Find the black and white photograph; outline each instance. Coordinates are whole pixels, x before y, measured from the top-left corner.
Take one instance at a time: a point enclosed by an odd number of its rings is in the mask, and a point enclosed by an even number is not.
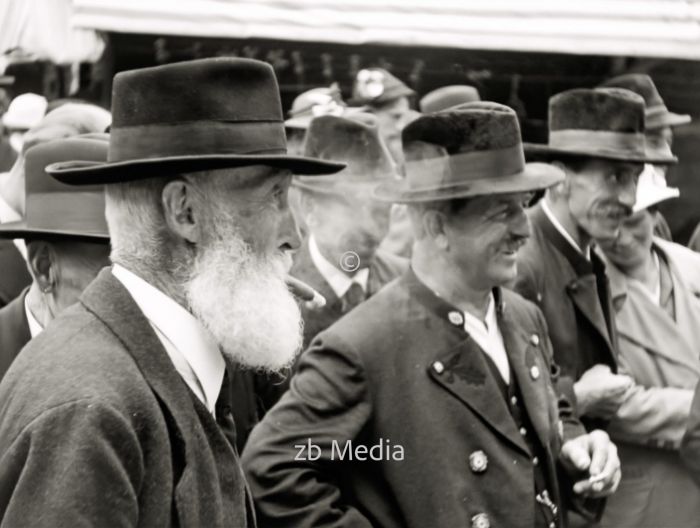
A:
[[[0,0],[0,528],[700,528],[700,0]]]

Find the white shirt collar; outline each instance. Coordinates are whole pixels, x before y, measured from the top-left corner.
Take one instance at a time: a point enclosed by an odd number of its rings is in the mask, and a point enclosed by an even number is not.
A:
[[[312,261],[322,276],[331,287],[338,298],[343,297],[353,283],[358,283],[366,293],[369,271],[369,267],[360,268],[352,277],[350,277],[330,263],[321,253],[313,236],[309,235],[309,251]]]
[[[573,238],[566,230],[556,217],[549,207],[546,201],[546,197],[541,200],[543,211],[557,230],[573,248],[588,260],[590,260],[590,245],[587,249],[587,252],[584,254],[577,242]]]
[[[25,295],[24,302],[24,307],[29,329],[31,338],[35,338],[37,335],[43,331],[43,328],[33,315],[29,307],[28,300],[28,295]]]
[[[123,284],[156,332],[171,360],[183,379],[212,414],[222,385],[226,364],[212,334],[188,311],[164,293],[119,264],[113,264],[112,274]]]
[[[489,297],[489,302],[484,320],[482,321],[467,311],[463,311],[464,321],[464,329],[476,342],[481,348],[493,361],[506,384],[510,384],[510,371],[509,362],[502,335],[498,323],[496,312],[495,300],[492,292]]]

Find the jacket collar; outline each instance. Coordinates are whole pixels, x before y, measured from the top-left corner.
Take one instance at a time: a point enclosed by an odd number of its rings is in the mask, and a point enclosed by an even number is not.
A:
[[[161,402],[165,406],[177,429],[173,438],[183,439],[188,437],[191,431],[201,428],[192,399],[186,385],[177,372],[172,362],[152,328],[125,287],[112,275],[111,268],[104,268],[82,294],[80,302],[112,331],[125,347],[127,353],[131,355],[141,371],[146,381]],[[189,461],[195,454],[188,451],[186,443],[181,441],[185,461]]]

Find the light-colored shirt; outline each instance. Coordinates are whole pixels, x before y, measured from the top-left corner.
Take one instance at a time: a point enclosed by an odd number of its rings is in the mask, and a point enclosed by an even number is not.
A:
[[[546,197],[541,200],[543,210],[545,214],[556,229],[574,249],[588,260],[590,260],[590,247],[586,248],[588,252],[584,253],[578,244],[559,221],[549,207],[546,201]]]
[[[29,307],[28,300],[28,295],[26,295],[24,299],[24,307],[27,320],[29,328],[31,339],[35,338],[37,335],[43,331],[43,328],[33,315]]]
[[[369,267],[364,267],[357,270],[352,277],[349,276],[328,261],[321,253],[312,234],[309,238],[309,252],[312,261],[324,279],[331,287],[338,298],[342,298],[354,282],[358,283],[366,293],[369,271]]]
[[[484,322],[468,312],[463,312],[464,318],[464,329],[490,358],[496,366],[504,381],[508,384],[510,383],[510,370],[508,357],[506,352],[502,334],[498,325],[496,313],[494,296],[491,293],[485,319]]]
[[[215,404],[220,392],[226,367],[223,357],[213,336],[191,313],[160,290],[119,264],[113,264],[112,274],[123,284],[143,313],[158,337],[179,374],[192,391],[214,416]]]

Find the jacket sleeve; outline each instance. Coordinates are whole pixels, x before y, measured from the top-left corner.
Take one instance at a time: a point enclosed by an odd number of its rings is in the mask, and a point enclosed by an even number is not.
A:
[[[671,387],[646,387],[636,383],[628,391],[622,404],[616,414],[609,427],[610,434],[615,438],[636,444],[668,449],[678,449],[686,427],[693,397],[693,390]],[[620,373],[626,373],[624,356],[620,356]]]
[[[297,374],[292,379],[290,389],[254,430],[243,453],[242,462],[256,505],[256,512],[261,526],[291,527],[296,528],[318,526],[349,527],[370,527],[371,523],[356,509],[346,502],[337,479],[343,462],[337,459],[346,442],[354,440],[368,421],[370,411],[365,373],[358,356],[336,339],[334,345],[324,342],[326,334],[321,334],[300,360]]]
[[[681,456],[687,468],[696,482],[700,485],[700,383],[695,392],[691,407],[687,428],[681,443]]]
[[[138,439],[135,432],[121,414],[105,405],[85,400],[80,400],[60,405],[45,411],[26,425],[14,439],[5,439],[0,428],[0,527],[104,526],[117,527],[136,526],[138,521],[137,495],[143,475],[143,463]]]

